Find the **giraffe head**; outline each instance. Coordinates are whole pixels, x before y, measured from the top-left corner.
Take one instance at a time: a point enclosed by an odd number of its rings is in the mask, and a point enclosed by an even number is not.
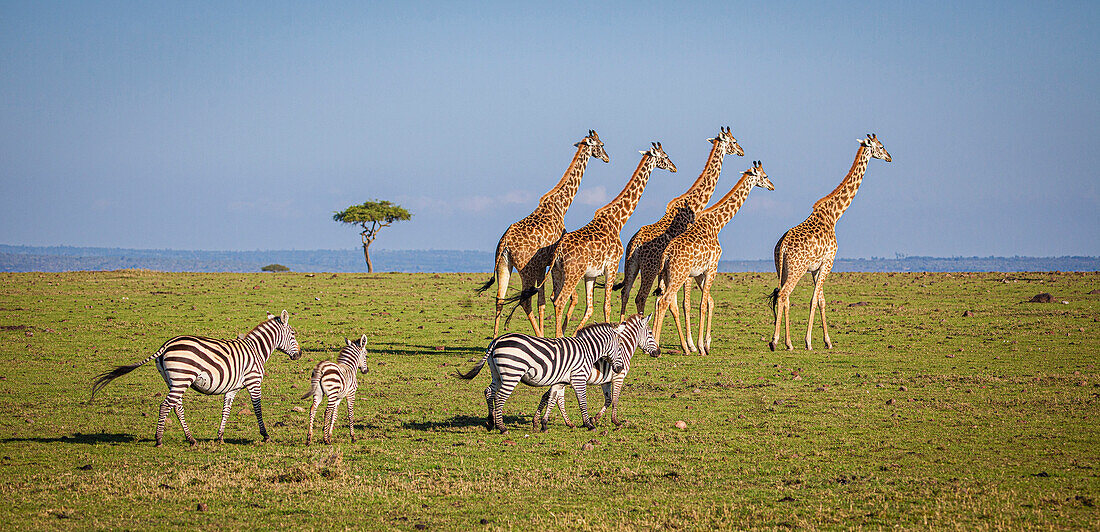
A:
[[[653,157],[655,160],[656,167],[667,170],[673,173],[677,172],[677,169],[675,165],[664,151],[659,141],[655,143],[651,143],[653,148],[643,151],[639,151],[639,153]]]
[[[743,172],[749,185],[765,188],[769,190],[774,190],[774,186],[763,169],[761,161],[753,161],[753,166]]]
[[[593,130],[589,130],[589,135],[574,145],[579,148],[590,157],[595,157],[601,159],[606,163],[610,163],[610,159],[604,148],[604,144],[600,140],[597,133]]]
[[[882,143],[878,139],[876,134],[868,134],[866,139],[857,139],[857,141],[864,147],[870,150],[870,156],[874,158],[880,159],[886,162],[891,162],[891,157]]]
[[[714,144],[721,151],[722,155],[733,154],[740,156],[744,156],[744,151],[733,136],[729,127],[722,127],[717,137],[708,139],[708,141]]]

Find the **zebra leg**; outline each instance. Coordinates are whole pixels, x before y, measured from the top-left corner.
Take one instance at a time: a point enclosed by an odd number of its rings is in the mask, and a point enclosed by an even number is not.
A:
[[[314,423],[315,417],[318,407],[324,398],[322,394],[319,386],[314,389],[313,402],[310,410],[309,421],[309,427],[308,427],[306,444],[311,446],[314,432]]]
[[[222,416],[218,432],[218,439],[219,443],[224,443],[223,435],[225,426],[230,413],[233,401],[238,390],[232,390],[225,394]]]
[[[571,384],[574,388],[581,410],[583,425],[590,430],[594,430],[596,427],[589,415],[586,398],[587,375],[582,374],[574,374],[571,379]]]
[[[176,404],[181,404],[184,391],[190,386],[190,382],[176,384],[178,386],[171,387],[160,408],[158,421],[155,434],[155,446],[160,447],[163,443],[163,436],[168,413],[175,408]]]
[[[539,419],[542,418],[542,424],[541,431],[545,433],[549,417],[548,413],[550,409],[550,404],[551,388],[544,393],[534,413],[532,421],[532,430],[539,430]],[[541,412],[543,415],[539,416]]]
[[[191,446],[197,445],[197,440],[193,437],[189,428],[185,420],[183,405],[182,406],[182,400],[175,405],[175,411],[179,421],[184,431],[186,437]]]
[[[556,385],[556,389],[554,393],[554,401],[566,425],[571,429],[577,427],[570,419],[566,412],[565,405],[565,385]]]
[[[496,429],[500,430],[501,434],[505,434],[509,430],[504,426],[502,411],[505,403],[518,382],[518,377],[515,382],[502,382],[502,386],[496,393],[492,411],[494,425]]]
[[[621,391],[625,380],[625,373],[615,377],[611,383],[604,385],[605,400],[608,400],[609,387],[610,389],[610,400],[612,407],[612,412],[611,417],[612,421],[616,426],[620,426],[625,423],[625,419],[619,418],[617,414],[617,408]]]
[[[259,381],[247,387],[248,389],[261,435],[262,435],[262,442],[268,442],[270,439],[264,423],[262,415],[261,394],[261,387]]]
[[[349,426],[350,440],[353,444],[355,442],[354,425],[354,410],[355,394],[351,393],[347,398],[347,407]]]
[[[334,427],[336,420],[338,408],[341,399],[330,396],[325,412],[323,436],[323,442],[327,445],[331,445],[333,436]]]
[[[594,422],[598,423],[612,402],[612,397],[610,383],[606,383],[601,386],[604,396],[605,401],[603,406],[599,412],[593,417]]]
[[[487,425],[488,430],[493,430],[494,426],[494,420],[493,416],[494,408],[494,402],[495,396],[493,383],[486,388],[484,392],[488,410]]]

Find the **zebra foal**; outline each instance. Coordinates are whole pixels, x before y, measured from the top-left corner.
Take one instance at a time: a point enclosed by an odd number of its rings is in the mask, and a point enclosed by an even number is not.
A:
[[[473,379],[488,361],[492,374],[491,384],[485,389],[489,430],[495,428],[506,434],[502,413],[503,405],[520,382],[532,386],[548,386],[561,383],[573,384],[580,405],[584,425],[590,429],[596,428],[587,411],[585,386],[597,360],[608,357],[614,371],[622,371],[624,355],[617,335],[625,326],[616,327],[604,322],[584,327],[574,337],[544,338],[515,333],[502,335],[491,342],[480,362],[465,374],[458,373],[459,378]]]
[[[351,443],[355,441],[353,412],[356,392],[358,388],[356,369],[365,374],[368,370],[365,359],[367,336],[363,335],[356,343],[345,338],[346,345],[339,354],[336,362],[326,361],[319,362],[313,371],[311,378],[311,389],[300,398],[304,399],[312,397],[312,406],[310,410],[309,425],[306,442],[308,446],[312,443],[315,415],[322,400],[328,398],[324,416],[323,440],[324,444],[331,444],[339,403],[346,398]]]
[[[591,385],[601,385],[605,401],[603,407],[592,419],[597,423],[610,405],[612,422],[616,425],[621,425],[625,420],[618,419],[617,408],[622,387],[630,368],[630,361],[635,350],[639,347],[648,354],[657,354],[659,350],[649,326],[650,317],[644,317],[640,314],[635,314],[624,321],[622,325],[623,329],[619,332],[619,341],[622,345],[623,365],[621,371],[614,371],[610,362],[606,359],[601,359],[596,362],[586,384]],[[567,426],[571,428],[576,427],[565,412],[565,383],[553,384],[542,398],[535,411],[532,428],[537,428],[540,419],[539,412],[542,412],[541,421],[541,431],[546,431],[552,407],[557,406]]]
[[[190,387],[206,395],[225,394],[222,417],[218,432],[218,442],[223,442],[224,429],[236,393],[244,387],[248,390],[263,441],[270,439],[263,421],[261,405],[261,386],[266,362],[275,349],[286,352],[293,361],[301,358],[301,351],[293,328],[288,325],[288,312],[284,309],[279,317],[268,314],[268,319],[258,325],[240,339],[227,340],[187,335],[171,338],[156,352],[138,363],[121,366],[98,375],[93,382],[92,395],[112,381],[155,359],[157,368],[170,390],[161,405],[155,436],[156,446],[161,446],[168,411],[174,409],[188,441],[192,446],[197,443],[185,421],[181,395]]]

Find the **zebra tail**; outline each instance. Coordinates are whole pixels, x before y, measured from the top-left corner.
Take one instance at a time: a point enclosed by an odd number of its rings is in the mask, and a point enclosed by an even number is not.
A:
[[[456,376],[463,379],[469,380],[477,376],[487,361],[495,345],[496,341],[494,340],[486,350],[481,360],[472,368],[467,373],[462,373],[456,370]]]
[[[93,400],[96,393],[112,381],[131,372],[141,366],[162,355],[167,347],[168,343],[167,341],[159,350],[145,359],[135,364],[119,366],[111,370],[106,371],[97,375],[93,381],[92,385],[91,400]]]
[[[301,399],[305,399],[314,397],[321,392],[320,379],[320,365],[313,371],[311,378],[311,387],[306,393],[301,396]]]

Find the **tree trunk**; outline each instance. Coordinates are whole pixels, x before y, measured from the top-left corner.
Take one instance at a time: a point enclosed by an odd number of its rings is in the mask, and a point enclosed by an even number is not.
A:
[[[369,244],[368,242],[363,242],[363,252],[365,260],[367,265],[368,271],[367,273],[372,273],[373,269],[371,261],[368,250]]]

